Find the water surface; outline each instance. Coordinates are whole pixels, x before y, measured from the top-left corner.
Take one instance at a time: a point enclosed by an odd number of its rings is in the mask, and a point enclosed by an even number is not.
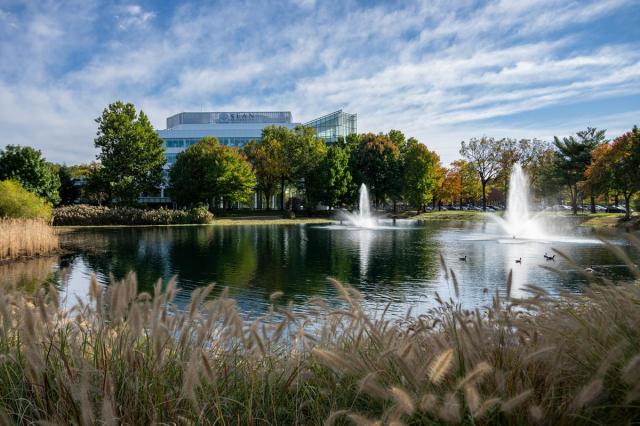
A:
[[[269,306],[269,295],[277,290],[285,293],[280,303],[291,303],[298,309],[304,310],[304,302],[312,295],[334,300],[337,293],[326,277],[334,277],[355,287],[363,293],[368,309],[378,309],[391,301],[391,312],[400,316],[412,305],[415,314],[435,305],[435,292],[446,298],[454,296],[451,282],[447,280],[440,260],[441,253],[446,264],[458,276],[461,303],[470,308],[487,304],[496,290],[504,293],[507,273],[513,269],[513,295],[523,296],[526,284],[535,284],[556,295],[560,290],[579,291],[586,285],[583,277],[567,261],[546,262],[542,256],[553,248],[563,250],[582,266],[591,266],[597,274],[621,280],[631,278],[628,269],[586,229],[573,229],[562,236],[561,230],[550,230],[551,239],[540,241],[515,240],[503,234],[494,222],[399,222],[395,224],[388,222],[379,229],[359,229],[335,225],[263,225],[162,227],[148,228],[112,228],[77,230],[63,236],[64,245],[72,250],[70,254],[45,261],[4,265],[0,268],[1,279],[33,286],[46,279],[55,282],[68,304],[76,303],[76,298],[85,299],[90,275],[95,273],[100,283],[108,285],[112,276],[119,280],[132,270],[137,273],[140,290],[150,292],[159,278],[165,282],[176,275],[181,292],[178,298],[178,305],[186,305],[191,289],[214,282],[219,288],[227,287],[247,316],[259,315]],[[618,233],[608,237],[638,262],[639,257]],[[552,266],[565,273],[560,275],[544,269],[540,265]],[[458,260],[466,254],[467,262]]]

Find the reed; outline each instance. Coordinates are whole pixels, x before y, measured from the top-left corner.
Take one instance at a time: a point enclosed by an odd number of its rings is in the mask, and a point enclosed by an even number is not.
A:
[[[266,315],[252,322],[245,321],[236,303],[223,292],[214,296],[211,287],[193,291],[191,305],[179,311],[172,300],[178,290],[174,280],[164,286],[159,281],[152,294],[138,293],[135,274],[103,288],[94,278],[89,284],[89,302],[66,310],[59,306],[55,288],[41,289],[31,294],[0,285],[0,417],[6,423],[89,424],[359,424],[474,424],[478,425],[567,424],[630,424],[640,419],[640,272],[634,283],[593,283],[581,296],[566,294],[554,299],[532,286],[528,298],[503,300],[496,293],[492,306],[468,312],[454,300],[443,301],[427,314],[396,321],[381,316],[370,316],[362,309],[360,293],[333,280],[342,302],[335,309],[317,300],[306,315],[275,304]]]
[[[45,222],[37,219],[0,219],[0,260],[12,259],[22,257],[29,257],[50,254],[59,250],[59,241],[54,229]]]

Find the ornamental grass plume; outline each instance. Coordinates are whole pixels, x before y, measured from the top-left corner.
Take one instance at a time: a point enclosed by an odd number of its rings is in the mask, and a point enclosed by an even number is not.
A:
[[[54,229],[43,220],[39,219],[16,219],[0,218],[0,261],[10,259],[47,255],[55,252],[59,250],[59,242],[58,237]]]
[[[361,306],[362,294],[334,280],[341,302],[334,306],[315,299],[306,314],[276,303],[277,293],[269,310],[259,319],[248,321],[225,290],[216,291],[212,286],[192,292],[190,305],[180,310],[173,301],[179,290],[176,280],[157,283],[152,294],[138,293],[136,275],[130,274],[120,281],[113,278],[106,286],[93,277],[88,284],[88,299],[66,310],[58,301],[55,287],[27,291],[7,285],[0,286],[0,421],[16,424],[139,424],[162,423],[201,424],[344,424],[367,425],[400,424],[474,424],[478,425],[529,424],[629,424],[640,419],[640,286],[638,281],[586,285],[583,294],[564,294],[554,299],[535,286],[528,288],[529,297],[502,299],[497,292],[490,306],[467,311],[455,300],[442,301],[425,314],[394,320],[383,314],[371,315]]]

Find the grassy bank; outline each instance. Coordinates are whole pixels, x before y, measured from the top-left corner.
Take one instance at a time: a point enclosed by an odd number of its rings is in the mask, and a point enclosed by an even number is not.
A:
[[[505,283],[507,298],[495,295],[492,306],[468,312],[452,301],[443,301],[427,314],[398,321],[368,316],[362,309],[358,292],[334,282],[343,304],[333,309],[320,300],[311,300],[307,315],[274,305],[271,313],[252,323],[245,323],[234,301],[224,296],[211,297],[211,288],[194,290],[190,307],[179,312],[172,303],[177,288],[171,282],[163,293],[159,284],[153,295],[137,293],[134,275],[104,290],[94,279],[89,286],[90,301],[67,312],[58,305],[55,289],[31,294],[0,286],[0,416],[4,423],[142,424],[159,423],[200,424],[477,424],[627,424],[640,418],[640,283],[593,285],[583,295],[552,299],[536,287],[529,288],[531,297],[523,301],[508,298],[510,282]],[[454,276],[450,275],[452,287],[458,288]]]
[[[640,229],[640,216],[635,212],[629,220],[624,220],[624,214],[608,213],[589,214],[580,224],[582,226],[598,228],[626,228],[632,230]]]
[[[56,252],[59,248],[59,243],[58,238],[53,228],[43,221],[36,219],[0,219],[0,261],[14,259],[22,257],[30,257],[50,254]]]

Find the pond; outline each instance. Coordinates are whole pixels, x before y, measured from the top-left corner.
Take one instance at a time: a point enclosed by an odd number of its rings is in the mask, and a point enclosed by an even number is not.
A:
[[[91,274],[95,273],[101,285],[109,285],[111,275],[120,280],[131,270],[137,273],[140,291],[151,291],[158,278],[166,282],[175,275],[180,289],[176,304],[186,306],[192,289],[214,282],[219,289],[226,287],[249,318],[268,310],[271,292],[280,291],[285,293],[278,303],[292,303],[294,309],[303,310],[308,297],[317,296],[330,300],[335,299],[336,291],[326,277],[334,277],[360,290],[368,310],[376,310],[391,302],[390,312],[402,316],[411,306],[415,314],[434,306],[436,292],[443,298],[455,297],[451,281],[447,280],[440,256],[459,281],[459,300],[467,309],[489,304],[496,290],[505,294],[508,271],[513,270],[512,295],[524,296],[526,284],[533,284],[557,295],[561,290],[578,291],[586,284],[585,279],[573,265],[557,256],[555,261],[545,261],[544,255],[554,249],[562,250],[583,267],[591,267],[597,275],[623,280],[632,277],[623,263],[587,229],[569,227],[550,221],[552,240],[533,241],[512,239],[502,234],[498,225],[490,221],[471,221],[423,222],[400,221],[385,223],[377,229],[358,229],[337,225],[270,225],[206,226],[79,229],[63,234],[63,244],[71,253],[59,257],[0,265],[0,281],[12,281],[34,286],[43,281],[52,281],[59,287],[66,304],[76,303],[76,298],[85,299]],[[637,263],[640,257],[619,233],[606,237],[623,250]],[[541,266],[556,267],[561,273],[550,271]]]

